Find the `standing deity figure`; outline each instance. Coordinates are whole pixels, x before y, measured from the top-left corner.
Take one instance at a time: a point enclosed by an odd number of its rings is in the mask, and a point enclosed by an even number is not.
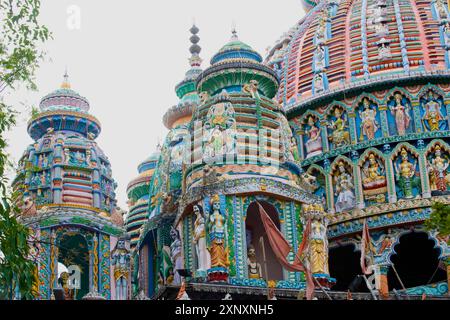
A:
[[[309,127],[310,128],[306,130],[306,133],[308,137],[308,139],[305,144],[306,147],[307,157],[308,158],[319,154],[322,153],[322,146],[321,129],[316,126],[315,123],[314,118],[311,116],[308,117],[308,121],[307,123]]]
[[[128,279],[130,267],[130,262],[131,256],[128,249],[126,248],[125,239],[119,238],[115,248],[111,254],[111,264],[113,268],[114,272],[115,290],[115,296],[116,300],[126,300],[128,297]]]
[[[290,149],[291,159],[291,160],[300,161],[300,157],[298,151],[297,144],[295,138],[296,137],[291,137]]]
[[[71,159],[71,155],[70,150],[69,148],[64,148],[64,160],[65,164],[69,164]]]
[[[316,48],[315,55],[314,54],[315,66],[315,70],[313,71],[319,72],[324,70],[326,65],[325,49],[323,43],[319,43]]]
[[[59,277],[58,281],[61,286],[63,290],[64,301],[65,300],[74,300],[75,297],[74,292],[75,294],[74,290],[69,287],[69,280],[70,276],[68,272],[62,272]]]
[[[247,260],[248,270],[248,274],[250,279],[258,279],[262,278],[262,269],[260,263],[257,262],[256,253],[256,249],[251,244],[248,249]]]
[[[379,126],[376,120],[376,110],[372,109],[368,98],[364,98],[363,103],[364,110],[363,111],[359,111],[359,113],[361,120],[361,133],[360,138],[361,142],[363,139],[363,135],[368,139],[366,140],[371,140],[375,138],[375,134],[379,128]]]
[[[91,164],[92,154],[90,149],[87,149],[86,152],[86,160],[87,166],[89,166],[90,168]]]
[[[391,112],[394,117],[395,117],[395,121],[398,135],[404,135],[410,124],[411,120],[411,118],[409,114],[409,108],[402,103],[402,97],[400,94],[396,94],[395,97],[395,105],[389,108]]]
[[[436,2],[437,10],[439,14],[440,19],[443,20],[444,20],[448,18],[447,9],[446,11],[446,6],[442,0],[437,0]]]
[[[211,264],[211,260],[210,255],[207,249],[206,238],[206,234],[205,219],[202,212],[202,208],[198,205],[194,205],[193,209],[195,216],[196,214],[196,219],[194,223],[194,237],[193,241],[195,246],[197,259],[197,272],[206,272],[206,270],[210,268]]]
[[[172,238],[172,242],[170,246],[170,255],[173,267],[174,278],[172,283],[176,285],[180,285],[181,283],[181,277],[178,271],[178,270],[183,269],[182,252],[182,246],[180,236],[178,230],[172,227],[170,234]]]
[[[444,40],[445,49],[448,50],[450,49],[450,22],[448,21],[447,21],[443,24],[442,29]]]
[[[338,165],[338,173],[335,180],[337,201],[336,199],[336,212],[341,212],[352,209],[355,205],[355,196],[353,190],[354,186],[352,180],[352,176],[346,172],[344,163],[341,161]]]
[[[345,145],[350,144],[350,135],[348,131],[346,131],[347,126],[345,117],[339,108],[335,108],[334,113],[336,120],[330,122],[328,126],[332,131],[329,138],[330,142],[334,143],[335,147],[337,148]]]
[[[430,177],[431,190],[436,191],[447,191],[447,184],[450,179],[447,173],[447,169],[449,165],[449,163],[446,159],[442,157],[441,148],[438,144],[434,150],[434,159],[431,160],[431,162],[428,162],[428,169]]]
[[[434,100],[434,95],[432,91],[430,91],[429,94],[428,101],[425,105],[425,113],[422,119],[424,123],[424,127],[428,129],[430,131],[438,131],[439,129],[440,122],[444,120],[444,118],[440,110],[440,104]]]
[[[401,189],[405,198],[409,199],[413,197],[413,188],[420,184],[420,178],[415,176],[417,163],[416,159],[413,163],[409,162],[408,153],[405,148],[402,148],[401,153],[401,160],[400,164],[396,164],[396,180],[398,181],[400,189]]]
[[[310,266],[312,274],[329,274],[328,261],[328,241],[326,233],[327,232],[326,221],[324,221],[326,218],[322,216],[316,216],[312,218],[311,227],[310,254]]]
[[[325,90],[325,87],[323,78],[323,74],[321,73],[317,73],[314,77],[314,89],[315,93],[319,93]]]
[[[218,195],[216,195],[212,198],[211,203],[213,212],[209,216],[209,232],[211,243],[210,249],[209,249],[211,257],[211,268],[217,267],[221,267],[225,268],[229,266],[229,261],[228,252],[225,248],[225,225],[226,221],[224,216],[221,212],[220,207],[220,199]]]

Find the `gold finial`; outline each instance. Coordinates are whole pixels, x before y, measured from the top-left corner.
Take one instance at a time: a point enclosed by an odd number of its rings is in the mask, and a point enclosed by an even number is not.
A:
[[[64,76],[64,80],[62,84],[61,83],[61,88],[65,89],[69,89],[71,88],[68,78],[69,76],[68,75],[67,68],[66,68]]]
[[[215,194],[211,199],[211,204],[218,202],[220,202],[220,198],[218,194]]]

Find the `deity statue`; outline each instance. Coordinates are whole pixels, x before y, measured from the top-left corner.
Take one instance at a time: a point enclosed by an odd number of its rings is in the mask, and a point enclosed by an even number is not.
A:
[[[88,166],[91,166],[91,160],[92,154],[90,149],[87,149],[86,152],[86,162]]]
[[[298,152],[297,143],[295,139],[295,137],[291,137],[290,149],[290,153],[292,157],[291,156],[291,160],[300,161],[300,157]]]
[[[180,285],[181,283],[181,277],[179,273],[178,274],[178,270],[183,269],[182,252],[182,246],[180,236],[178,230],[172,227],[170,233],[172,240],[172,242],[170,246],[170,255],[173,267],[174,278],[172,283],[176,285]]]
[[[70,289],[69,286],[69,280],[70,276],[68,272],[62,272],[59,277],[58,281],[61,286],[63,290],[64,300],[74,300],[74,289]]]
[[[226,220],[220,209],[220,199],[218,195],[217,195],[212,198],[211,203],[213,212],[209,216],[209,233],[211,241],[211,245],[209,249],[211,257],[211,268],[217,267],[221,267],[225,268],[229,266],[229,262],[228,251],[225,247],[225,228]]]
[[[376,110],[372,109],[368,98],[364,98],[363,103],[364,110],[363,111],[359,111],[359,113],[361,120],[361,131],[360,140],[362,141],[363,140],[363,136],[365,136],[367,140],[372,140],[375,138],[375,134],[379,128],[379,126],[376,120]]]
[[[389,41],[384,38],[384,37],[379,41],[378,46],[378,58],[379,60],[383,60],[388,59],[392,57]]]
[[[395,105],[390,107],[390,110],[395,119],[396,126],[398,135],[405,135],[411,121],[411,118],[409,114],[409,107],[404,105],[402,102],[402,95],[397,93],[396,95],[395,93]]]
[[[116,300],[127,300],[128,296],[128,279],[130,267],[130,262],[131,256],[125,244],[125,239],[119,238],[114,250],[111,253],[111,265],[114,271],[115,291],[115,296]]]
[[[257,262],[255,249],[251,244],[248,249],[248,251],[247,256],[248,256],[247,260],[248,270],[248,274],[250,279],[258,279],[262,278],[262,271],[260,263]]]
[[[321,73],[317,73],[314,77],[314,91],[315,93],[319,93],[325,90],[325,88],[323,78],[323,74]]]
[[[316,50],[314,56],[314,60],[315,64],[314,71],[318,72],[324,70],[326,65],[325,56],[325,49],[323,45],[323,43],[319,43],[316,48]]]
[[[325,219],[324,217],[314,217],[311,222],[311,228],[310,251],[310,266],[312,274],[329,274],[328,261],[328,239],[326,234],[327,230]]]
[[[336,149],[337,148],[346,145],[350,144],[350,135],[348,131],[346,131],[347,126],[346,122],[347,122],[346,118],[340,108],[335,108],[334,113],[336,120],[331,120],[329,124],[328,123],[328,128],[332,129],[331,135],[329,138],[330,142],[334,143]]]
[[[448,18],[448,14],[447,11],[446,6],[442,0],[437,0],[436,3],[437,10],[439,15],[439,18],[442,20],[446,20]]]
[[[450,22],[448,21],[446,21],[443,26],[442,28],[444,40],[445,49],[448,50],[450,49]]]
[[[440,122],[444,120],[444,118],[440,110],[440,105],[439,103],[435,101],[434,93],[430,90],[429,92],[428,101],[425,105],[425,113],[422,119],[425,128],[430,131],[437,131],[439,130]]]
[[[196,215],[196,219],[194,223],[194,237],[193,241],[195,246],[197,259],[197,271],[204,272],[211,267],[211,260],[209,252],[207,249],[206,240],[206,236],[205,217],[203,216],[202,209],[199,205],[194,205],[193,210],[194,214]]]
[[[364,189],[375,189],[383,187],[386,187],[385,169],[382,163],[376,157],[374,153],[371,153],[367,162],[362,168],[363,181],[363,185]]]
[[[401,160],[400,164],[396,163],[396,179],[400,188],[402,191],[405,198],[408,199],[413,198],[413,188],[419,186],[420,186],[420,178],[415,176],[416,172],[416,167],[417,163],[416,159],[412,164],[409,160],[408,153],[406,149],[402,147],[401,154]]]
[[[450,182],[450,178],[447,171],[449,164],[448,160],[442,157],[441,146],[437,145],[434,149],[434,159],[428,162],[428,169],[430,177],[431,191],[447,191],[447,186]]]
[[[65,164],[69,164],[71,159],[71,155],[70,150],[69,148],[64,148],[64,162]]]
[[[307,155],[306,159],[307,158],[317,155],[321,153],[322,153],[322,146],[321,129],[316,126],[315,124],[314,117],[310,116],[308,117],[308,121],[307,123],[309,127],[305,132],[308,137],[308,139],[305,144]]]
[[[338,165],[338,171],[337,175],[335,179],[336,193],[337,198],[335,206],[336,206],[336,212],[341,212],[352,209],[356,204],[355,200],[355,196],[353,190],[354,186],[352,180],[352,176],[347,173],[344,163],[341,160]]]

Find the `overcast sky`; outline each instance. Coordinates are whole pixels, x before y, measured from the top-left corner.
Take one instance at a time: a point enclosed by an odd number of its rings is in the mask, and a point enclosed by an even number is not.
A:
[[[137,165],[155,150],[158,140],[162,140],[168,131],[162,123],[162,116],[168,108],[177,103],[174,87],[183,77],[188,68],[190,28],[194,20],[199,29],[201,56],[204,61],[202,67],[206,68],[212,55],[229,40],[234,20],[240,38],[264,56],[267,48],[273,45],[275,41],[304,15],[300,0],[143,0],[42,0],[41,20],[53,33],[54,39],[46,43],[47,61],[42,63],[37,75],[38,92],[19,90],[11,93],[6,99],[21,112],[17,126],[8,136],[12,158],[17,161],[31,140],[26,131],[26,123],[29,117],[29,106],[37,106],[41,97],[59,87],[67,65],[71,87],[89,100],[91,107],[90,113],[96,116],[102,124],[102,131],[97,141],[111,161],[113,174],[118,184],[117,192],[118,204],[126,210],[126,187],[129,181],[137,175]],[[76,18],[79,10],[80,16],[79,24]]]

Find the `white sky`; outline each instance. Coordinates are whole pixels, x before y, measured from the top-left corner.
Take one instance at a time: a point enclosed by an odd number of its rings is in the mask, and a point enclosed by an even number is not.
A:
[[[42,0],[41,20],[53,33],[54,39],[46,43],[47,61],[43,63],[37,73],[38,92],[17,91],[10,93],[6,100],[22,113],[18,119],[18,125],[8,136],[12,159],[17,161],[31,140],[25,128],[29,117],[29,106],[37,106],[43,96],[59,87],[66,65],[68,69],[72,88],[89,99],[91,107],[90,113],[97,117],[102,124],[102,131],[97,141],[111,161],[113,174],[118,184],[117,193],[118,205],[126,209],[126,187],[129,181],[137,175],[137,165],[156,149],[157,141],[163,139],[167,132],[162,122],[162,118],[166,110],[178,101],[174,89],[175,85],[182,80],[188,68],[190,28],[194,20],[199,29],[201,56],[204,60],[202,67],[206,68],[212,55],[229,40],[231,28],[234,21],[240,38],[264,56],[267,47],[272,46],[277,39],[297,22],[304,14],[300,0],[117,0]],[[80,9],[80,29],[69,28],[70,16],[67,11],[73,4]]]

